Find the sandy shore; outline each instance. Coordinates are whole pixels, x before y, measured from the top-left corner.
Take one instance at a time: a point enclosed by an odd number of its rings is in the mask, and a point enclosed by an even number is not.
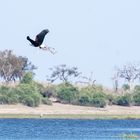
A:
[[[101,108],[89,107],[81,106],[69,105],[57,103],[53,103],[53,105],[52,106],[46,105],[41,105],[38,107],[33,108],[31,107],[25,106],[20,104],[14,105],[0,105],[0,114],[45,114],[43,115],[52,114],[81,114],[85,115],[89,114],[98,115],[132,115],[140,115],[140,107],[138,106],[125,107],[121,106],[115,106],[115,105],[104,107],[106,108]]]

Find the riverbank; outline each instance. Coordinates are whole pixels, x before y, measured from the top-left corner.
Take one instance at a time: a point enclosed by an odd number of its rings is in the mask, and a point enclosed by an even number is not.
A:
[[[0,105],[0,118],[51,118],[76,119],[140,119],[140,107],[138,106],[134,106],[128,107],[112,105],[113,106],[108,106],[104,108],[99,108],[82,106],[70,105],[57,103],[53,103],[53,105],[52,106],[46,105],[41,105],[38,107],[33,108],[31,107],[25,106],[21,104],[13,105]]]

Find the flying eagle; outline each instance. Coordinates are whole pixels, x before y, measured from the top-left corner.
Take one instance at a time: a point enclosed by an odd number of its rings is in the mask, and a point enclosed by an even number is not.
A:
[[[33,40],[28,36],[27,35],[27,39],[31,44],[32,46],[37,47],[38,47],[43,50],[47,50],[54,54],[55,53],[55,49],[50,47],[46,47],[48,46],[42,44],[44,40],[46,34],[50,32],[49,31],[48,29],[46,29],[42,30],[39,34],[36,35],[35,41]]]

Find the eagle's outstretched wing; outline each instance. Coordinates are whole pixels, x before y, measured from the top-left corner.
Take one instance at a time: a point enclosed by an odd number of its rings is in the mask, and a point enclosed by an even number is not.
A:
[[[50,32],[48,31],[50,30],[46,29],[42,31],[37,35],[36,36],[35,41],[38,45],[39,47],[43,42],[46,34]]]
[[[44,40],[46,34],[50,32],[49,31],[48,29],[46,29],[42,30],[38,35],[37,33],[35,40],[33,40],[28,36],[27,35],[27,40],[35,47],[39,47],[40,49],[48,51],[52,53],[53,54],[55,54],[57,51],[55,49],[42,44]]]
[[[31,44],[35,47],[39,47],[43,42],[46,34],[50,32],[48,31],[50,30],[46,29],[42,31],[37,35],[36,36],[35,41],[33,40],[28,36],[27,35],[27,40],[30,41]]]

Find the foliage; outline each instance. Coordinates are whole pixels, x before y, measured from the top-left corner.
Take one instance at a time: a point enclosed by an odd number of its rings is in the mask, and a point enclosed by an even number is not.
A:
[[[92,103],[90,104],[96,107],[105,107],[106,105],[106,98],[104,93],[98,92],[100,93],[96,92],[98,93],[94,93],[92,98],[90,102]]]
[[[125,91],[130,90],[130,85],[126,84],[123,84],[122,89]]]
[[[47,97],[44,98],[42,98],[42,102],[43,104],[52,105],[51,99],[50,101]]]
[[[80,97],[79,100],[80,105],[86,105],[86,106],[90,105],[90,97],[85,95],[84,95]]]
[[[32,107],[36,106],[35,105],[34,100],[31,96],[25,95],[23,96],[21,96],[20,99],[21,103],[24,103],[22,104]]]
[[[0,93],[0,104],[14,104],[18,103],[18,95],[14,94],[11,90],[11,92],[12,93],[8,92],[5,94]]]
[[[41,102],[39,94],[33,93],[35,94],[31,94],[27,95],[25,94],[21,95],[19,99],[20,99],[20,103],[24,103],[23,104],[31,107],[35,107],[39,106],[40,102]]]
[[[106,96],[108,103],[108,105],[112,105],[113,104],[116,97],[115,95],[111,94],[107,94]]]
[[[125,95],[121,95],[105,94],[104,89],[100,86],[94,85],[89,85],[85,87],[79,88],[78,88],[71,84],[67,82],[57,85],[52,85],[45,87],[41,84],[34,81],[33,79],[33,75],[30,73],[26,73],[23,78],[20,84],[19,83],[16,87],[4,86],[0,86],[0,104],[12,104],[21,103],[28,106],[35,107],[40,105],[41,103],[49,105],[52,105],[52,102],[48,99],[51,97],[55,97],[59,101],[62,103],[67,103],[79,105],[90,106],[100,107],[104,107],[108,104],[111,105],[113,104],[125,106],[130,106],[133,102],[134,104],[135,105],[140,105],[140,90],[139,86],[136,86],[134,91],[131,94],[125,93]]]
[[[5,86],[1,86],[0,89],[0,104],[13,104],[18,103],[18,95],[16,94],[16,90],[14,88],[10,88]]]
[[[114,102],[114,104],[125,106],[130,106],[132,102],[132,96],[129,94],[125,94],[127,95],[117,96]]]
[[[53,86],[48,86],[44,88],[43,89],[41,92],[42,96],[45,97],[49,98],[52,97],[56,97],[57,95],[56,91],[56,87],[52,85]]]
[[[33,73],[32,72],[29,72],[25,73],[25,74],[22,79],[21,82],[21,83],[26,84],[31,84],[33,81]]]
[[[69,78],[73,76],[73,77],[77,77],[81,74],[78,72],[78,68],[77,67],[73,67],[69,68],[65,65],[63,64],[64,65],[60,65],[49,69],[53,72],[52,73],[51,75],[47,80],[51,82],[51,83],[57,80],[58,79],[64,82],[70,82],[69,79]]]
[[[140,85],[136,85],[134,88],[135,93],[136,91],[140,91]]]
[[[127,139],[134,140],[138,140],[139,136],[137,134],[131,133],[127,133],[129,134],[124,134],[123,133],[122,138]]]
[[[133,96],[134,104],[140,106],[140,90],[138,91],[139,90],[135,91],[134,90]]]
[[[39,92],[38,91],[37,87],[33,84],[20,84],[18,87],[18,91],[20,92],[18,92],[20,96],[19,97],[19,101],[24,104],[30,106],[39,106],[39,105],[41,102],[41,96]]]
[[[31,71],[35,69],[36,67],[29,62],[28,58],[20,56],[16,56],[11,50],[6,50],[4,51],[0,51],[0,77],[7,83],[9,83],[11,81],[15,81],[17,79],[21,80],[21,79],[26,71]]]
[[[69,83],[62,83],[64,84],[60,84],[57,88],[57,94],[58,98],[62,101],[60,102],[67,103],[72,103],[77,97],[79,92],[78,89]]]
[[[107,100],[106,96],[102,91],[102,89],[98,87],[96,88],[97,87],[93,88],[92,86],[88,86],[86,87],[81,89],[79,97],[79,101],[80,105],[85,105],[99,107],[104,107],[106,106],[106,102]]]
[[[12,104],[21,103],[25,105],[33,107],[38,106],[41,102],[41,97],[40,93],[39,93],[37,88],[32,84],[19,84],[18,86],[14,88],[6,86],[1,86],[0,89],[0,104]]]
[[[29,72],[25,74],[22,80],[18,86],[17,87],[17,88],[21,88],[22,90],[22,87],[24,91],[26,88],[30,89],[30,92],[38,92],[39,94],[43,92],[44,90],[44,86],[43,85],[39,83],[34,81],[33,78],[33,73]]]
[[[96,90],[97,89],[92,86],[93,85],[90,86],[91,85],[84,87],[80,89],[79,94],[79,101],[80,105],[85,105],[90,106],[90,102],[92,97]]]

